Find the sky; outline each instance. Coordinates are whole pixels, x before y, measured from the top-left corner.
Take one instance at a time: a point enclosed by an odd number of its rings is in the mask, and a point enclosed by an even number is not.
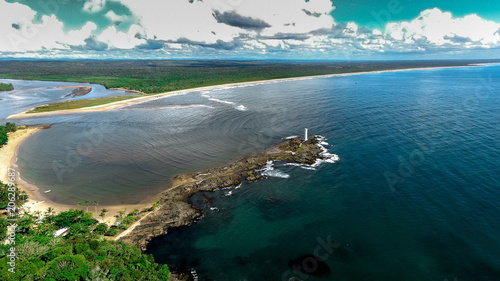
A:
[[[429,59],[500,59],[500,0],[465,1],[461,0],[231,0],[0,0],[0,58],[34,58],[119,59],[307,59],[314,60]]]

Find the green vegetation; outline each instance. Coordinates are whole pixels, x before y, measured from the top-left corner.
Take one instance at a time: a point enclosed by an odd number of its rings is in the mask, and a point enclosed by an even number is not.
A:
[[[108,88],[121,88],[149,94],[161,93],[193,88],[231,83],[328,74],[349,73],[396,69],[442,66],[453,66],[466,65],[470,63],[493,62],[488,60],[477,61],[402,61],[384,62],[380,61],[330,62],[276,61],[198,61],[147,60],[143,61],[0,61],[0,78],[73,82],[84,82],[104,85]],[[31,112],[42,112],[95,106],[135,97],[136,96],[103,98],[86,101],[82,100],[67,102],[41,107]]]
[[[5,126],[1,126],[0,124],[0,147],[8,143],[8,133],[14,132],[17,130],[17,126],[13,123],[11,123],[7,122]]]
[[[0,91],[10,91],[14,89],[13,85],[9,83],[10,84],[2,83],[0,81]]]
[[[144,95],[129,95],[127,96],[121,96],[101,98],[89,99],[79,100],[67,101],[56,103],[40,106],[28,112],[28,113],[32,113],[47,112],[59,110],[73,109],[89,107],[101,105],[119,101],[130,99],[142,96]]]
[[[0,61],[0,78],[7,78],[75,82],[85,82],[103,85],[108,88],[124,88],[150,94],[166,92],[197,87],[230,83],[314,75],[357,72],[404,68],[465,65],[473,61],[408,61],[386,62],[377,61],[367,62],[311,62],[289,61],[196,61],[149,60],[145,61]]]
[[[0,280],[112,280],[168,280],[170,273],[167,266],[155,263],[152,256],[143,254],[138,248],[123,243],[109,240],[103,234],[117,235],[118,231],[114,227],[108,230],[108,226],[92,218],[92,213],[87,213],[81,210],[69,210],[55,215],[53,209],[49,208],[44,214],[43,221],[39,220],[41,214],[15,213],[19,218],[14,232],[8,232],[8,244],[1,243],[0,250]],[[0,238],[5,241],[9,223],[3,214],[0,220]],[[0,182],[0,201],[4,206],[7,202],[5,194],[8,186]],[[10,256],[13,247],[16,256],[14,273],[11,271]],[[69,228],[62,236],[54,237],[54,233],[65,226]],[[15,203],[20,205],[22,201]]]

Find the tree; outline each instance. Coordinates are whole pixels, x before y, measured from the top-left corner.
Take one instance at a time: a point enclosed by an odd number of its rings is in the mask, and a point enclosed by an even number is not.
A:
[[[104,220],[105,214],[109,211],[106,209],[102,209],[100,215],[99,215],[102,219],[103,220]]]
[[[91,203],[87,200],[85,200],[85,204],[87,208],[87,213],[88,211],[88,205]]]
[[[98,227],[95,228],[95,232],[99,234],[104,234],[108,231],[108,227],[107,224],[103,223],[100,224],[96,226]]]
[[[46,216],[51,216],[55,213],[54,208],[50,207],[48,207],[46,211]]]
[[[95,213],[97,213],[97,209],[98,201],[94,200],[92,203],[95,207]]]
[[[6,125],[7,131],[10,132],[15,132],[17,129],[17,125],[16,127],[15,123],[13,123],[7,122]]]

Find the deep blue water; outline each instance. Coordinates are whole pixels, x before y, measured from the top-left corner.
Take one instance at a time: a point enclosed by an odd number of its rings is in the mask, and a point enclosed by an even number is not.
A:
[[[168,186],[169,178],[178,173],[197,171],[222,164],[267,147],[287,136],[301,134],[306,126],[310,133],[324,136],[329,144],[324,146],[341,158],[337,163],[324,163],[313,169],[274,163],[274,177],[254,183],[243,183],[241,188],[194,195],[191,202],[204,210],[204,217],[195,225],[170,232],[152,243],[148,252],[173,268],[196,270],[200,280],[437,280],[500,280],[500,159],[500,66],[489,66],[370,74],[263,84],[246,87],[230,87],[169,97],[115,111],[26,119],[17,123],[38,124],[52,123],[53,127],[29,138],[20,148],[18,165],[23,179],[34,183],[42,189],[50,189],[49,198],[57,202],[72,203],[88,199],[106,203],[134,203]],[[328,276],[319,277],[292,271],[288,263],[304,255],[320,255],[330,270]],[[70,170],[59,180],[53,164]],[[299,266],[310,269],[319,263],[305,259]],[[203,198],[213,198],[208,204]]]
[[[246,183],[226,196],[230,190],[195,195],[191,201],[204,210],[205,217],[196,225],[173,231],[151,243],[149,251],[157,260],[181,269],[194,269],[201,280],[296,280],[416,280],[500,280],[500,159],[500,82],[500,67],[465,68],[373,74],[296,82],[295,87],[276,94],[267,85],[262,93],[251,92],[252,88],[245,88],[241,96],[260,99],[264,105],[278,98],[284,109],[295,117],[289,121],[300,127],[310,126],[310,131],[328,137],[329,151],[339,155],[340,161],[334,164],[324,163],[314,171],[275,163],[275,169],[288,174],[289,178],[272,178],[254,183]],[[289,261],[307,254],[320,254],[330,269],[330,275],[321,278],[290,271]],[[301,266],[314,270],[314,261],[308,260]],[[337,243],[337,249],[323,248],[324,243]],[[235,94],[227,92],[216,97],[228,99]],[[214,198],[209,204],[202,198]],[[217,207],[220,212],[211,211],[210,207]]]

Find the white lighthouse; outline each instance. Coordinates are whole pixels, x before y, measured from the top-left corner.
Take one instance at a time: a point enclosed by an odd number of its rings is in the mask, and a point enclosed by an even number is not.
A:
[[[305,128],[305,132],[304,141],[307,141],[308,139],[308,130],[309,129]]]

